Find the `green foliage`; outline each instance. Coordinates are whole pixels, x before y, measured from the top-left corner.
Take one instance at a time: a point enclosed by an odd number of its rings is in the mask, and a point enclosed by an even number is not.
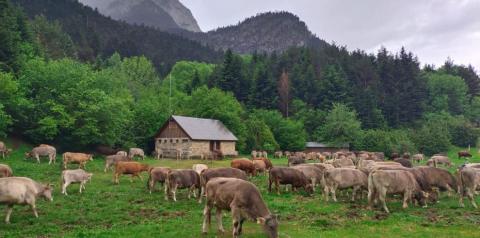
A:
[[[433,112],[438,112],[443,111],[448,112],[453,115],[463,114],[466,105],[467,97],[466,97],[468,88],[463,79],[459,77],[446,74],[436,73],[431,73],[427,75],[427,86],[428,90],[430,111]]]
[[[357,118],[356,112],[345,105],[344,104],[334,103],[332,109],[328,113],[325,120],[325,124],[316,132],[317,140],[330,143],[336,145],[341,145],[345,143],[348,143],[354,147],[357,144],[362,131],[361,128],[361,122]]]
[[[36,16],[32,22],[32,29],[39,43],[42,47],[46,57],[53,59],[60,59],[65,57],[69,57],[76,58],[77,54],[74,44],[69,35],[63,32],[60,22],[56,21],[51,23],[43,16]]]
[[[416,147],[413,141],[410,139],[409,134],[406,130],[389,130],[372,129],[363,131],[361,138],[363,139],[359,145],[359,149],[363,150],[383,152],[388,156],[390,156],[394,153],[400,153],[409,152],[411,153],[416,151]]]
[[[198,62],[190,61],[178,61],[173,67],[169,74],[165,78],[163,82],[165,86],[169,86],[169,80],[172,80],[172,87],[178,90],[185,92],[187,91],[192,92],[196,88],[202,85],[207,85],[207,79],[212,73],[215,65]]]
[[[349,95],[349,90],[348,83],[346,79],[346,75],[340,67],[331,65],[328,65],[324,70],[322,74],[322,79],[320,85],[321,91],[323,92],[321,95],[322,100],[321,101],[321,105],[323,105],[324,109],[330,109],[334,103],[346,103],[350,102]]]
[[[416,144],[419,151],[425,154],[430,155],[447,151],[451,145],[451,135],[449,129],[449,125],[452,119],[452,117],[447,113],[441,113],[437,114],[428,114],[424,120],[420,128],[412,131],[412,137]]]
[[[272,152],[279,148],[279,146],[275,139],[273,134],[269,127],[266,124],[266,123],[259,119],[254,117],[250,117],[245,123],[247,129],[246,142],[246,151],[259,150],[264,150]]]
[[[7,114],[4,110],[4,106],[0,103],[0,138],[2,138],[6,137],[6,133],[9,128],[12,124],[13,123],[12,120],[11,116]]]
[[[478,97],[474,97],[471,102],[466,113],[467,118],[479,127],[480,127],[480,96],[476,96]]]

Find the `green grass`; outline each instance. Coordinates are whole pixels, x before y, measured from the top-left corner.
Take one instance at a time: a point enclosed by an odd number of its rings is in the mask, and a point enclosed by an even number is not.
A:
[[[32,160],[23,160],[23,152],[28,148],[20,146],[8,159],[0,161],[11,166],[16,176],[26,176],[42,182],[50,182],[56,185],[53,202],[38,201],[39,218],[35,219],[27,206],[15,206],[10,225],[0,222],[0,237],[183,237],[231,237],[231,220],[229,214],[225,214],[224,223],[226,231],[224,235],[216,233],[216,222],[213,217],[210,233],[206,236],[201,236],[201,228],[203,204],[198,204],[196,200],[187,200],[185,189],[177,195],[178,202],[164,201],[163,191],[158,191],[150,195],[146,189],[146,183],[136,179],[131,184],[128,177],[122,177],[119,185],[112,185],[112,172],[103,173],[104,160],[99,157],[87,164],[87,170],[94,173],[92,181],[88,183],[83,194],[78,193],[79,184],[69,186],[69,196],[60,195],[60,175],[61,171],[60,156],[56,165],[48,165],[46,159],[39,164]],[[338,203],[324,202],[318,191],[312,198],[300,193],[267,194],[267,179],[264,175],[251,179],[259,188],[271,211],[280,215],[279,237],[475,237],[479,237],[480,210],[474,210],[468,201],[465,208],[459,208],[457,197],[448,198],[445,194],[439,203],[431,205],[427,208],[413,207],[403,210],[398,199],[390,199],[388,205],[392,214],[387,214],[379,210],[367,210],[365,199],[356,203],[349,202],[347,196],[342,196]],[[148,159],[144,162],[154,165],[176,168],[191,168],[192,164],[201,162],[194,160],[190,161],[156,160]],[[261,227],[252,222],[245,222],[244,237],[264,237]],[[449,154],[457,166],[463,161],[458,159],[453,154],[459,149],[453,149]],[[229,160],[212,163],[211,167],[229,166]],[[272,161],[278,165],[286,165],[286,159]],[[472,162],[480,162],[480,157],[476,152]],[[4,214],[2,208],[0,215],[3,222]],[[69,167],[76,168],[76,164]],[[144,174],[144,181],[148,177]]]

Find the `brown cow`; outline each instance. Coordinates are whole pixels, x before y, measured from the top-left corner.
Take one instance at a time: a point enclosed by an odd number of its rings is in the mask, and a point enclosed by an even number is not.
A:
[[[132,178],[135,177],[139,177],[143,182],[143,179],[141,175],[141,172],[148,172],[150,168],[150,166],[145,164],[143,164],[136,162],[132,162],[128,161],[128,162],[119,161],[116,165],[115,168],[114,179],[114,183],[117,184],[119,183],[119,176],[123,174],[131,174],[130,181],[133,182]]]
[[[278,195],[280,195],[280,184],[285,185],[291,185],[293,191],[300,187],[304,189],[308,193],[313,193],[313,188],[307,177],[300,171],[296,169],[289,167],[273,167],[269,172],[269,187],[268,189],[270,193],[272,189],[272,184],[275,184],[276,190]]]
[[[480,185],[480,169],[472,168],[464,168],[459,170],[458,174],[460,198],[459,201],[461,207],[464,207],[463,197],[466,196],[469,198],[473,207],[478,208],[474,198],[475,192]]]
[[[5,177],[9,177],[13,176],[13,174],[12,170],[8,165],[4,164],[0,164],[0,178]]]
[[[460,151],[457,153],[458,155],[459,160],[461,158],[467,158],[467,159],[472,157],[472,154],[468,151]]]
[[[201,195],[199,199],[199,203],[201,203],[202,199],[202,195],[203,196],[205,192],[205,188],[206,184],[210,179],[218,177],[236,178],[244,180],[247,180],[247,174],[243,171],[239,169],[233,168],[208,168],[210,169],[203,170],[200,175],[201,184],[202,188]]]
[[[254,164],[251,160],[246,159],[242,158],[244,159],[235,159],[231,161],[231,166],[232,168],[236,168],[244,171],[252,176],[255,176],[256,174],[256,170]]]
[[[111,156],[107,156],[105,160],[105,165],[104,172],[106,172],[112,165],[116,165],[118,162],[123,161],[127,161],[131,160],[126,156],[120,155],[109,155]]]
[[[68,152],[64,152],[62,158],[63,156],[63,163],[64,169],[67,169],[67,164],[70,163],[74,163],[79,164],[79,169],[83,167],[85,170],[85,166],[88,161],[93,161],[93,154],[76,153]]]
[[[423,186],[417,179],[417,181],[424,191],[428,191],[428,188],[438,188],[438,193],[441,191],[448,191],[450,196],[452,191],[457,191],[457,182],[455,177],[448,171],[444,169],[437,168],[426,166],[419,166],[413,168],[414,171],[418,171],[422,173],[424,184],[425,182],[428,187]]]
[[[412,173],[408,171],[402,170],[374,170],[368,177],[368,195],[369,207],[372,207],[373,202],[377,199],[381,202],[385,211],[389,213],[385,200],[387,194],[403,194],[403,208],[407,208],[408,206],[407,202],[413,197],[420,200],[426,207],[426,202],[425,198],[428,198],[428,194],[423,191]]]
[[[305,164],[301,164],[299,165],[291,167],[300,171],[305,175],[312,185],[313,190],[315,193],[315,188],[317,185],[322,183],[324,172],[320,169],[314,166],[309,165]]]
[[[441,164],[442,164],[446,166],[450,167],[453,165],[447,156],[439,155],[434,155],[426,162],[427,166],[431,166],[436,167]]]
[[[413,166],[412,162],[408,159],[404,158],[396,158],[398,159],[394,159],[394,162],[400,163],[403,166],[408,168],[412,168]]]
[[[288,166],[296,166],[294,165],[304,164],[305,162],[305,158],[304,158],[300,156],[294,155],[296,156],[292,156],[288,157]]]
[[[266,170],[266,165],[264,161],[262,160],[258,160],[256,159],[252,161],[254,165],[255,169],[256,172],[263,173],[265,175],[267,168]]]
[[[325,171],[324,176],[324,192],[325,200],[328,201],[328,197],[331,192],[332,198],[336,203],[336,189],[345,189],[352,188],[352,201],[354,201],[356,192],[360,189],[364,189],[366,190],[368,186],[367,175],[361,171],[357,169],[345,168],[336,168]]]
[[[161,184],[162,185],[164,185],[166,181],[168,173],[172,170],[171,169],[167,167],[151,167],[149,171],[149,178],[147,184],[150,194],[151,194],[157,182]],[[167,188],[168,187],[164,186],[164,190],[167,190]]]
[[[215,206],[218,231],[225,232],[222,223],[222,210],[230,210],[232,214],[233,230],[233,237],[239,237],[242,232],[242,226],[245,219],[250,219],[258,222],[263,228],[268,237],[273,238],[278,237],[277,228],[278,226],[277,217],[271,213],[263,200],[258,188],[250,182],[234,178],[216,178],[209,181],[206,186],[207,201],[203,212],[204,216],[202,231],[205,235],[208,231],[208,227],[211,223],[211,211]]]
[[[267,171],[268,170],[270,170],[273,166],[272,162],[267,158],[263,157],[259,157],[261,158],[255,158],[255,160],[261,160],[265,163]]]
[[[197,172],[191,169],[180,169],[176,170],[173,170],[168,173],[166,182],[165,199],[168,201],[169,195],[173,195],[173,199],[176,203],[177,199],[176,198],[176,193],[177,189],[184,189],[184,188],[188,189],[188,199],[190,199],[192,191],[195,198],[198,197],[194,189],[198,189],[198,194],[201,195],[201,188],[200,177]]]

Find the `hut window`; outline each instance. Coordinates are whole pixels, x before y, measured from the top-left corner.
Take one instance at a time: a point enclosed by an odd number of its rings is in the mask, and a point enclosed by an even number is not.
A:
[[[184,143],[188,142],[188,139],[183,139],[182,142]]]
[[[173,143],[173,139],[170,139],[170,143]]]

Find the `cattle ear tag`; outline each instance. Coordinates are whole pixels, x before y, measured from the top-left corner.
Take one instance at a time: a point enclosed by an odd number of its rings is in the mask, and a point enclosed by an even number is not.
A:
[[[265,223],[265,219],[266,218],[261,217],[257,218],[257,223],[260,224],[264,224]]]

